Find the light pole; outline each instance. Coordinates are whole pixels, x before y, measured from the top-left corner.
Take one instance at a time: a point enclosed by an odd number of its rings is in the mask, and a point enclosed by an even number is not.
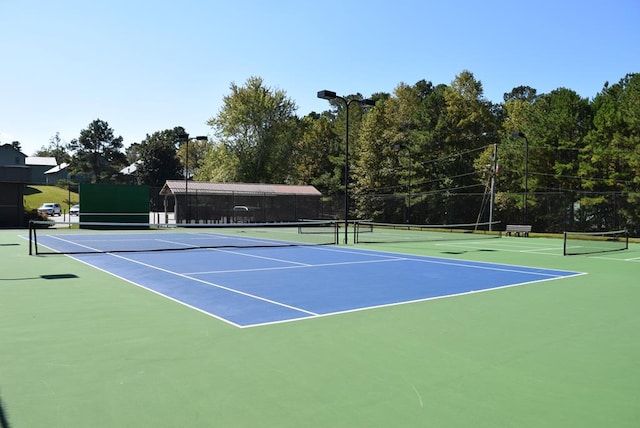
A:
[[[493,223],[493,216],[495,200],[495,186],[496,176],[498,172],[498,143],[494,143],[494,149],[492,163],[489,167],[490,169],[490,201],[489,224],[489,231],[492,231]]]
[[[322,90],[317,92],[317,97],[321,99],[330,100],[339,99],[345,104],[346,112],[345,139],[345,156],[344,179],[344,223],[345,227],[344,236],[344,244],[348,244],[348,190],[349,168],[349,108],[352,103],[357,103],[362,106],[371,106],[375,105],[374,100],[366,99],[361,100],[353,99],[348,100],[343,97],[336,95],[335,92],[327,90]]]
[[[189,152],[189,141],[192,140],[203,141],[207,141],[209,137],[203,136],[198,136],[193,138],[189,138],[189,133],[185,133],[178,135],[178,141],[186,143],[185,160],[185,169],[184,173],[185,189],[185,205],[186,210],[185,223],[190,223],[190,204],[188,190],[188,174]]]
[[[408,159],[407,176],[407,196],[405,210],[405,223],[409,224],[410,216],[411,192],[411,182],[412,168],[411,153],[409,147],[403,144],[395,144],[393,148],[397,151],[405,149]]]
[[[514,138],[523,138],[525,141],[525,168],[524,175],[525,181],[524,196],[524,200],[523,223],[526,224],[527,222],[527,207],[528,185],[528,151],[529,143],[528,139],[524,133],[520,132],[514,132],[510,135]]]

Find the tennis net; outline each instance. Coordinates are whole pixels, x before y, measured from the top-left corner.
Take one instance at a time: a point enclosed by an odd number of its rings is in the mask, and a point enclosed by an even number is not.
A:
[[[473,239],[496,238],[501,237],[501,232],[493,230],[500,222],[486,222],[466,224],[432,225],[386,223],[367,221],[356,221],[354,224],[354,243],[392,243],[453,240]]]
[[[41,255],[46,254],[73,254],[170,251],[197,249],[268,247],[327,245],[337,244],[339,223],[335,221],[315,221],[272,223],[190,224],[154,224],[90,222],[78,223],[64,222],[32,221],[29,225],[29,254]]]
[[[563,251],[564,255],[576,255],[598,253],[623,250],[628,249],[629,234],[627,230],[620,230],[616,231],[594,232],[564,232],[564,240]]]

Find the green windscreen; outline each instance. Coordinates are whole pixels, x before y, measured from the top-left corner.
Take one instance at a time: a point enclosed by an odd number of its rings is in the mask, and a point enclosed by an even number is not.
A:
[[[149,223],[149,186],[81,183],[79,188],[80,210],[80,222],[140,223]]]

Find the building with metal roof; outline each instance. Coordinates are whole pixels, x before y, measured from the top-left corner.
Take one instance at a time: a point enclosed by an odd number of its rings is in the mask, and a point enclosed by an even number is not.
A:
[[[23,204],[25,185],[30,183],[31,175],[31,171],[30,167],[25,165],[26,156],[16,148],[9,144],[4,144],[0,146],[0,227],[20,227],[24,226],[25,220]]]
[[[172,212],[177,223],[279,222],[306,219],[316,219],[320,216],[322,195],[314,186],[253,183],[222,183],[175,180],[168,180],[159,192],[164,198],[164,213]]]
[[[31,184],[56,184],[54,183],[48,183],[47,178],[46,172],[52,168],[57,167],[57,162],[55,157],[35,157],[26,157],[25,161],[25,165],[29,166],[31,171]]]

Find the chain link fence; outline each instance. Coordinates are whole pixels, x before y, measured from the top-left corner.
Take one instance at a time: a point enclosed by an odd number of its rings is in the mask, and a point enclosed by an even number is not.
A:
[[[492,220],[501,222],[504,228],[508,224],[528,224],[533,226],[533,231],[541,233],[562,233],[566,231],[598,231],[627,229],[632,236],[640,236],[640,193],[612,192],[557,191],[555,192],[536,192],[528,193],[526,199],[524,193],[497,193],[494,199]],[[428,224],[454,224],[484,222],[490,221],[491,202],[489,193],[458,193],[445,191],[441,192],[411,193],[410,197],[405,194],[378,194],[356,195],[352,204],[353,209],[350,213],[351,217],[391,223]],[[523,209],[525,198],[527,202],[527,210]]]
[[[565,191],[528,193],[526,214],[524,208],[524,194],[499,192],[495,195],[492,217],[490,195],[486,193],[461,193],[442,191],[405,194],[354,194],[349,201],[349,219],[361,219],[392,223],[423,224],[458,224],[493,221],[500,221],[503,229],[508,224],[530,224],[535,233],[562,233],[566,231],[597,231],[627,229],[633,237],[640,237],[640,193],[610,192],[587,192]],[[159,195],[159,188],[151,190],[150,211],[174,213],[178,223],[188,218],[190,222],[209,223],[296,221],[303,219],[344,219],[344,194],[340,193],[321,197],[313,196],[230,193],[225,195],[200,194],[196,190],[188,196],[188,206],[183,203],[184,196],[178,195],[177,211],[174,199]]]

